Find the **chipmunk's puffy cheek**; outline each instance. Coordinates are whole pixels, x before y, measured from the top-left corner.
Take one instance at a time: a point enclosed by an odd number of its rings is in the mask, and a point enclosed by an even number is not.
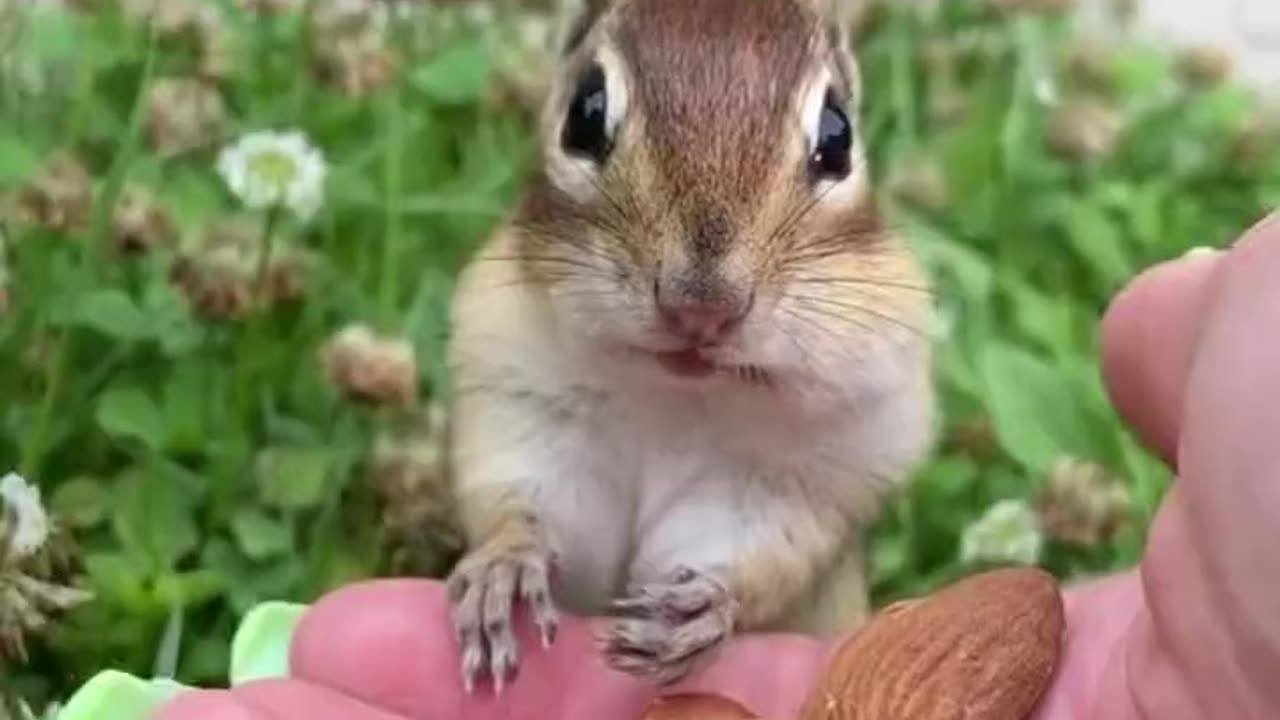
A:
[[[744,345],[749,351],[753,359],[763,364],[779,367],[789,367],[802,366],[810,361],[805,356],[814,351],[813,339],[808,337],[814,333],[812,322],[804,319],[786,306],[785,300],[762,298],[761,311],[751,324],[744,328]]]
[[[578,203],[585,204],[592,202],[596,196],[596,168],[588,161],[558,152],[549,155],[546,164],[547,177],[555,187]]]
[[[575,272],[572,277],[559,280],[551,287],[550,297],[559,321],[567,332],[579,338],[602,342],[609,345],[631,346],[644,344],[651,335],[652,319],[648,294],[640,291],[637,286],[643,281],[635,277],[621,277],[617,267],[603,263],[594,271]]]

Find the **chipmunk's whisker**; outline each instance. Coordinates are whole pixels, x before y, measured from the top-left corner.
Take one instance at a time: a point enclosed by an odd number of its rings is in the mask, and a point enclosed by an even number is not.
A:
[[[904,282],[864,277],[810,276],[806,277],[794,277],[788,278],[788,282],[793,285],[828,285],[837,286],[844,285],[888,289],[897,289],[920,293],[933,296],[933,289],[928,286]]]
[[[924,330],[908,321],[864,304],[826,297],[809,295],[789,294],[789,298],[795,305],[803,307],[808,311],[818,313],[832,319],[857,324],[868,331],[875,331],[874,327],[865,322],[866,316],[888,322],[920,336],[928,336]]]

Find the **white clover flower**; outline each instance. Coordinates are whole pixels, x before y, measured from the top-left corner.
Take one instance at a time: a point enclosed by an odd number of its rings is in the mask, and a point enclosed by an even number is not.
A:
[[[49,535],[49,520],[42,502],[39,488],[26,482],[23,478],[15,473],[9,473],[0,480],[0,509],[4,512],[7,523],[12,523],[8,530],[8,554],[21,558],[29,557],[44,545]]]
[[[287,207],[304,220],[314,215],[322,203],[327,166],[321,151],[310,144],[304,134],[298,131],[260,131],[245,135],[234,144],[223,149],[219,155],[217,169],[232,192],[248,207],[260,210],[280,206]]]
[[[1010,562],[1025,565],[1032,565],[1038,562],[1043,544],[1043,536],[1036,513],[1025,501],[1017,499],[1007,499],[995,503],[963,532],[961,547],[961,559],[967,563],[991,562],[996,563]]]

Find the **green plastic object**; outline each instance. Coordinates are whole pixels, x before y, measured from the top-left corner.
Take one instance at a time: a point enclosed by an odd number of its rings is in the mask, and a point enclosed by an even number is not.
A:
[[[255,680],[289,676],[289,652],[295,630],[308,606],[288,603],[270,602],[255,606],[242,620],[234,636],[231,649],[230,684],[234,686]],[[105,670],[96,675],[77,691],[60,710],[56,720],[149,720],[155,711],[176,694],[192,688],[166,678],[144,679],[117,670]]]
[[[155,710],[174,695],[188,688],[172,681],[163,679],[144,680],[129,674],[113,670],[107,670],[96,675],[81,688],[59,712],[57,720],[107,720],[117,718],[121,720],[148,720]]]
[[[307,608],[303,605],[279,602],[271,602],[256,606],[244,617],[233,639],[231,658],[230,681],[233,686],[259,679],[289,676],[289,654],[292,638],[297,625]]]

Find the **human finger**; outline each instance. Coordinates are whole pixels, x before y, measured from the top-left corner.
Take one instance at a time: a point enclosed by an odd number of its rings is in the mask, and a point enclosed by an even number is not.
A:
[[[533,718],[622,717],[645,706],[653,691],[642,682],[608,670],[601,659],[586,620],[566,617],[552,647],[543,650],[537,626],[524,615],[514,625],[522,653],[519,673],[497,695],[491,683],[481,681],[470,696],[464,692],[459,665],[459,649],[448,620],[448,602],[443,585],[431,580],[387,580],[363,583],[344,588],[319,601],[301,620],[291,653],[292,671],[296,676],[411,718],[463,718],[478,720],[516,716]]]
[[[1280,431],[1280,290],[1280,215],[1276,216],[1254,228],[1220,265],[1215,299],[1205,318],[1187,388],[1179,453],[1186,532],[1199,557],[1197,578],[1224,637],[1218,664],[1193,678],[1202,692],[1221,701],[1210,707],[1237,708],[1244,714],[1224,713],[1240,717],[1273,717],[1280,712],[1280,687],[1273,682],[1280,669],[1280,616],[1274,612],[1280,601],[1280,574],[1274,570],[1274,550],[1280,543],[1280,523],[1276,522],[1280,499],[1280,454],[1275,443]],[[1186,638],[1189,654],[1194,648],[1193,638]]]
[[[1177,446],[1186,384],[1195,350],[1195,340],[1220,253],[1184,257],[1159,265],[1141,274],[1114,299],[1103,318],[1101,330],[1101,363],[1104,382],[1113,405],[1145,445],[1171,466],[1176,465]]]
[[[265,680],[243,685],[232,690],[212,691],[192,691],[177,696],[158,711],[155,720],[278,720],[286,718],[306,718],[310,720],[406,720],[330,690],[293,680]],[[427,717],[418,720],[433,720]]]
[[[520,674],[497,697],[490,684],[481,683],[472,695],[464,694],[458,664],[458,649],[447,620],[447,599],[442,585],[428,580],[391,580],[365,583],[342,589],[318,603],[300,623],[291,658],[294,675],[410,717],[506,718],[514,714],[534,720],[590,720],[601,717],[636,718],[660,691],[653,685],[610,669],[603,659],[597,640],[608,619],[567,616],[551,649],[543,651],[536,626],[530,619],[516,624],[523,653]],[[663,693],[703,692],[722,695],[765,717],[793,715],[811,686],[832,642],[791,634],[750,634],[733,639],[703,667]]]

